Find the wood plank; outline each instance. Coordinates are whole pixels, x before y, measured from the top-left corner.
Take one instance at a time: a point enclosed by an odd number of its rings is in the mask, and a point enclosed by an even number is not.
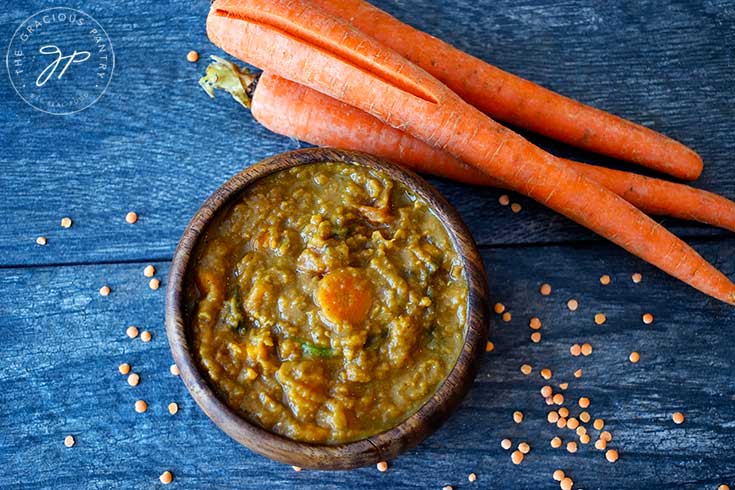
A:
[[[77,115],[61,117],[40,113],[25,105],[7,83],[0,85],[2,142],[0,182],[6,226],[0,227],[0,265],[40,264],[169,258],[187,221],[207,195],[238,170],[268,155],[301,146],[296,142],[271,134],[257,125],[241,107],[224,96],[211,102],[196,85],[205,63],[190,64],[184,59],[188,49],[198,49],[203,57],[220,52],[207,41],[203,23],[209,2],[103,2],[87,9],[107,29],[117,53],[117,66],[111,86],[98,103]],[[731,79],[735,33],[732,7],[711,4],[665,4],[647,1],[630,4],[512,0],[466,2],[451,0],[445,2],[381,0],[375,3],[401,18],[499,66],[577,98],[645,124],[692,145],[705,158],[706,170],[698,185],[735,199],[735,176],[730,168],[735,142],[731,137],[735,103]],[[479,243],[487,245],[545,243],[594,239],[593,235],[557,215],[521,198],[525,210],[518,216],[497,204],[498,191],[434,181],[464,216]],[[0,13],[0,33],[7,39],[23,18],[47,5],[40,0],[11,4]],[[605,163],[609,161],[535,138],[541,144],[564,156]],[[711,228],[672,223],[674,231],[684,236],[724,235]],[[142,220],[133,227],[122,220],[128,210],[137,210]],[[65,215],[76,220],[72,230],[61,230],[58,222]],[[41,234],[50,237],[47,248],[37,247],[33,241]]]
[[[332,473],[293,470],[255,455],[226,437],[196,407],[180,381],[169,374],[170,356],[163,328],[164,289],[150,291],[140,263],[0,269],[0,331],[4,332],[0,354],[0,487],[9,489],[146,488],[155,485],[162,470],[173,470],[176,488],[213,489],[318,487],[329,489],[377,486],[399,489],[438,488],[448,484],[467,489],[467,473],[477,472],[479,488],[556,489],[550,473],[562,467],[580,488],[655,489],[715,488],[721,483],[735,484],[735,425],[735,386],[731,377],[735,346],[724,337],[735,320],[733,308],[710,300],[607,244],[522,248],[484,248],[494,301],[502,301],[514,315],[510,324],[493,317],[491,336],[497,349],[486,357],[470,394],[450,421],[425,443],[394,461],[385,475],[372,468]],[[537,373],[546,366],[554,371],[553,384],[568,382],[567,405],[574,415],[578,396],[591,398],[590,414],[604,418],[622,458],[615,464],[607,463],[601,453],[581,444],[577,455],[548,446],[554,434],[572,441],[572,432],[553,428],[545,421],[547,408],[538,391],[546,383]],[[697,242],[727,274],[735,273],[735,239]],[[533,449],[521,466],[515,467],[499,444],[503,437],[529,442]],[[150,344],[126,338],[125,329],[130,323],[153,332]],[[116,368],[127,361],[141,377],[140,385],[131,389]],[[536,315],[543,321],[541,344],[530,343],[528,319]],[[595,350],[590,357],[570,357],[568,349],[574,342],[590,342]],[[132,406],[137,398],[148,400],[149,412],[136,415]],[[677,427],[670,419],[674,410],[686,413],[686,423]],[[172,418],[165,409],[169,401],[179,402],[180,412]],[[513,410],[523,410],[526,419],[520,426],[511,421]],[[541,296],[537,290],[544,281],[554,286],[551,296]],[[607,323],[598,327],[591,318],[599,311],[607,314]],[[62,445],[66,434],[74,435],[78,444],[69,450]],[[634,366],[626,360],[633,349],[641,353],[641,362]],[[570,313],[565,306],[569,297],[579,300],[579,310]],[[532,364],[534,373],[527,377],[518,372],[522,363]],[[105,283],[113,288],[109,297],[100,297],[97,289]],[[650,327],[640,321],[644,311],[656,315]],[[602,286],[597,278],[604,273],[613,277],[610,286]],[[157,277],[166,277],[168,263],[159,261]],[[644,281],[634,285],[629,276],[641,271]],[[578,367],[585,371],[581,380],[571,376]]]

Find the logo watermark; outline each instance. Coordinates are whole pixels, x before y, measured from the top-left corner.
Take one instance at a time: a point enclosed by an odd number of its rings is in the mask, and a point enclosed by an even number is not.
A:
[[[6,65],[11,84],[19,96],[32,107],[43,112],[56,115],[72,114],[84,110],[96,102],[103,95],[111,80],[115,64],[114,51],[108,35],[99,23],[89,15],[81,11],[65,7],[55,7],[39,11],[21,23],[11,39],[6,55]]]

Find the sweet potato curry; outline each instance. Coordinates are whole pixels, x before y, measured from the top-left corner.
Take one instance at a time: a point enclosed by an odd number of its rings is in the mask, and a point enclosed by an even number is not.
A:
[[[345,163],[322,163],[294,167],[258,180],[239,195],[208,228],[196,252],[187,294],[187,314],[191,336],[200,368],[222,399],[247,419],[275,433],[300,441],[331,444],[365,438],[393,427],[415,412],[436,390],[456,362],[463,343],[467,312],[468,288],[460,257],[442,224],[423,200],[381,172]]]

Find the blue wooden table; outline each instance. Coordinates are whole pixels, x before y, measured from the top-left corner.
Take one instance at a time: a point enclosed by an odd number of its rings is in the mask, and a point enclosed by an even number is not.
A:
[[[185,53],[220,54],[206,39],[204,24],[208,1],[121,1],[73,2],[33,0],[6,4],[0,13],[0,38],[6,46],[23,19],[48,6],[79,7],[104,26],[115,50],[116,64],[110,85],[95,105],[73,115],[55,116],[32,109],[16,94],[5,73],[0,80],[0,216],[0,489],[155,488],[163,470],[174,472],[173,489],[317,488],[558,488],[550,473],[562,467],[581,489],[714,489],[722,483],[735,484],[735,344],[732,340],[735,310],[695,292],[559,216],[522,197],[511,196],[524,207],[518,215],[498,204],[499,191],[430,179],[459,210],[473,232],[486,261],[493,302],[502,301],[513,315],[510,323],[493,316],[490,333],[496,349],[485,357],[475,384],[456,414],[427,441],[392,462],[386,474],[371,467],[349,472],[296,471],[256,455],[228,438],[195,406],[179,379],[169,373],[171,360],[163,324],[165,278],[176,242],[191,215],[211,192],[237,171],[267,156],[302,146],[297,142],[268,133],[227,96],[211,101],[196,84],[206,64],[186,62]],[[735,3],[723,0],[697,2],[498,0],[379,0],[377,4],[402,19],[503,68],[561,92],[646,125],[691,145],[704,157],[705,171],[697,185],[735,199],[735,83]],[[547,406],[539,395],[542,367],[553,370],[552,385],[568,382],[567,405],[575,415],[577,397],[589,396],[591,416],[605,420],[621,459],[613,465],[590,445],[581,445],[575,455],[549,446],[552,436],[574,441],[574,433],[546,423]],[[728,275],[735,278],[735,236],[722,230],[667,219],[661,220]],[[617,166],[613,162],[529,135],[531,139],[562,156]],[[522,465],[514,466],[499,441],[506,437],[532,446]],[[541,343],[531,343],[528,322],[533,315],[543,319]],[[130,324],[152,332],[152,342],[129,339],[124,332]],[[128,362],[141,378],[139,386],[129,386],[117,365]],[[588,342],[595,348],[590,357],[571,357],[569,345]],[[152,263],[163,287],[151,291],[142,269]],[[148,401],[148,412],[138,415],[132,406],[138,398]],[[131,209],[140,215],[134,226],[123,219]],[[554,287],[549,297],[537,292],[545,281]],[[680,426],[671,421],[676,410],[687,416]],[[512,422],[516,409],[526,414],[522,425]],[[574,313],[565,306],[570,297],[580,301]],[[59,226],[64,215],[74,219],[70,229]],[[647,311],[656,317],[650,326],[640,320]],[[608,318],[602,326],[592,320],[599,311]],[[534,368],[528,377],[518,370],[526,362]],[[628,362],[631,351],[640,351],[640,363]],[[74,448],[63,446],[67,434],[76,438]],[[98,294],[103,284],[112,288],[109,297]],[[179,412],[171,416],[168,403],[178,402]],[[605,287],[598,278],[605,273],[613,280]],[[48,238],[45,247],[35,244],[39,235]],[[630,280],[634,272],[643,274],[640,284]]]

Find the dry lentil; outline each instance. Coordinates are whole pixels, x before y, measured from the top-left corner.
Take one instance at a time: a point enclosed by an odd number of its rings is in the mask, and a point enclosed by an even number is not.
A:
[[[130,224],[133,224],[137,222],[138,217],[137,213],[131,211],[127,213],[125,217],[125,221]]]
[[[61,226],[62,227],[67,229],[71,227],[72,226],[72,222],[71,218],[67,217],[63,217],[60,222]]]
[[[596,324],[601,325],[605,323],[606,321],[606,316],[602,313],[597,313],[594,318]]]
[[[590,404],[590,402],[589,398],[585,397],[580,397],[578,401],[579,406],[582,408],[588,408]]]
[[[613,449],[611,449],[606,452],[605,456],[607,460],[608,461],[612,463],[613,463],[617,461],[619,457],[618,451]]]
[[[159,479],[161,483],[166,485],[171,483],[173,479],[173,474],[169,471],[165,471],[160,475]]]
[[[640,283],[642,279],[642,275],[639,273],[636,273],[632,274],[631,278],[634,283]]]
[[[67,435],[64,439],[64,443],[65,447],[70,448],[74,446],[75,444],[75,438],[71,435]]]
[[[541,340],[541,333],[537,332],[533,332],[530,337],[531,341],[534,343],[539,343]]]
[[[547,385],[546,385],[542,387],[540,392],[543,397],[546,398],[552,396],[553,392],[551,386]]]
[[[127,381],[130,386],[134,387],[138,385],[140,380],[140,376],[136,373],[133,373],[128,376]]]
[[[171,415],[175,415],[178,411],[178,404],[174,402],[171,402],[168,406],[168,410]]]
[[[566,448],[569,453],[576,453],[578,449],[578,446],[576,442],[575,441],[571,441],[567,443]]]
[[[99,293],[101,296],[105,297],[109,295],[111,291],[111,289],[109,286],[105,285],[100,288]]]
[[[573,344],[570,348],[570,353],[571,355],[576,357],[580,355],[581,353],[581,346],[578,344]]]
[[[643,323],[649,325],[652,323],[653,323],[654,319],[653,315],[650,313],[646,313],[642,315],[642,319]]]
[[[532,366],[531,366],[527,364],[523,364],[520,368],[520,372],[521,370],[522,374],[527,375],[531,374],[532,370]]]
[[[634,351],[629,356],[629,361],[632,363],[638,363],[640,360],[640,355],[638,352]]]
[[[565,476],[564,470],[558,469],[553,472],[552,476],[555,481],[561,481]]]
[[[558,411],[560,416],[565,418],[569,416],[569,412],[568,408],[564,407],[560,407]]]
[[[585,426],[580,425],[580,426],[577,427],[575,432],[576,432],[577,435],[580,436],[587,434],[587,430]]]
[[[561,480],[560,485],[561,490],[572,490],[573,486],[573,482],[571,478],[570,477],[566,477]]]
[[[589,435],[587,434],[582,434],[580,435],[579,436],[580,442],[583,444],[587,444],[589,443],[591,439]]]
[[[141,341],[146,343],[151,341],[152,339],[152,335],[148,330],[144,331],[140,334]]]
[[[540,372],[541,377],[542,377],[547,380],[549,380],[553,375],[552,371],[551,370],[547,368],[543,368]]]
[[[522,210],[522,206],[518,203],[515,203],[511,204],[511,209],[513,213],[518,213]]]
[[[490,341],[489,340],[486,344],[485,352],[492,352],[494,349],[494,343]]]
[[[556,424],[558,428],[562,429],[566,427],[567,419],[562,417],[560,417],[557,422]]]
[[[477,479],[477,475],[474,473],[470,473],[468,476],[468,481],[471,482],[475,482]]]
[[[603,439],[598,439],[595,443],[595,448],[601,451],[606,449],[607,443],[608,442]]]
[[[142,413],[146,411],[148,406],[147,407],[147,403],[143,400],[137,400],[134,405],[135,411],[138,413]]]
[[[510,449],[512,445],[512,441],[511,440],[506,438],[501,441],[501,447],[506,450]]]
[[[496,314],[500,314],[504,312],[505,310],[505,306],[501,303],[496,303],[494,306],[494,310]]]
[[[597,418],[593,423],[593,425],[594,429],[598,430],[602,430],[605,424],[604,425],[604,421],[605,420]]]
[[[547,405],[552,405],[554,404],[553,399],[554,398],[550,396],[545,398],[545,401]]]
[[[518,424],[522,423],[523,419],[523,413],[519,411],[515,411],[513,414],[513,418],[514,422]]]
[[[121,375],[127,375],[130,371],[131,368],[129,364],[127,363],[123,363],[119,365],[118,369]]]
[[[537,317],[534,317],[530,319],[529,323],[529,327],[535,330],[537,330],[541,328],[542,324],[541,320]]]
[[[547,296],[551,294],[552,290],[551,284],[545,283],[541,285],[540,289],[540,293],[545,296]]]
[[[155,267],[153,265],[149,265],[144,268],[143,272],[144,276],[150,278],[154,276],[156,271]]]
[[[559,419],[560,418],[559,414],[555,411],[550,411],[547,415],[547,421],[550,423],[556,423]]]
[[[156,278],[152,278],[149,282],[149,287],[151,290],[155,290],[159,289],[160,285],[160,279]]]
[[[518,450],[522,452],[523,454],[527,454],[529,453],[531,449],[529,444],[525,442],[521,442],[518,446]]]
[[[524,457],[523,453],[519,452],[521,451],[515,450],[511,455],[511,459],[514,464],[519,465],[523,461]]]
[[[593,349],[591,345],[592,344],[586,343],[581,346],[581,354],[584,356],[588,356],[592,354],[593,350]]]
[[[510,204],[510,199],[508,195],[507,195],[504,194],[500,196],[498,200],[499,202],[502,206],[506,206]]]
[[[718,486],[718,490],[730,490],[730,486],[726,484],[722,484]]]
[[[684,422],[685,418],[684,414],[680,412],[676,412],[672,414],[672,418],[675,424],[681,424]]]
[[[449,485],[447,485],[443,487],[442,486],[442,490],[454,490],[453,486]]]
[[[512,318],[512,316],[510,312],[504,312],[502,316],[502,320],[506,322],[510,322]]]
[[[301,472],[302,470],[302,468],[297,466],[292,466],[292,469],[296,472]]]
[[[561,447],[562,443],[562,442],[561,438],[557,437],[555,437],[551,439],[550,444],[552,448],[557,448]]]
[[[571,430],[576,430],[579,426],[580,428],[579,421],[574,417],[572,417],[568,419],[567,424],[567,428]]]
[[[599,437],[607,442],[611,442],[612,440],[612,434],[608,431],[603,431],[600,435]]]
[[[564,402],[564,396],[560,393],[555,393],[552,398],[554,403],[557,405],[562,405]]]
[[[577,300],[575,299],[569,299],[567,303],[567,306],[570,311],[576,311],[578,308],[579,304]]]
[[[589,422],[591,418],[590,414],[586,411],[582,411],[579,415],[579,419],[584,423],[588,423]]]
[[[574,374],[575,378],[579,378],[582,377],[583,373],[583,370],[581,369],[579,369],[574,372]]]
[[[388,462],[386,461],[381,461],[377,463],[376,467],[379,472],[386,472],[388,469]]]
[[[36,238],[36,244],[41,246],[45,246],[47,243],[47,238],[43,236],[40,236]]]
[[[566,382],[559,384],[559,388],[562,390],[567,390],[569,384]]]
[[[126,330],[126,335],[130,338],[132,339],[137,337],[139,333],[138,327],[134,326],[129,326]]]
[[[189,62],[193,63],[198,61],[199,57],[198,51],[192,50],[188,52],[186,57]]]
[[[600,283],[603,285],[609,285],[611,281],[611,279],[609,275],[605,274],[600,277]]]

